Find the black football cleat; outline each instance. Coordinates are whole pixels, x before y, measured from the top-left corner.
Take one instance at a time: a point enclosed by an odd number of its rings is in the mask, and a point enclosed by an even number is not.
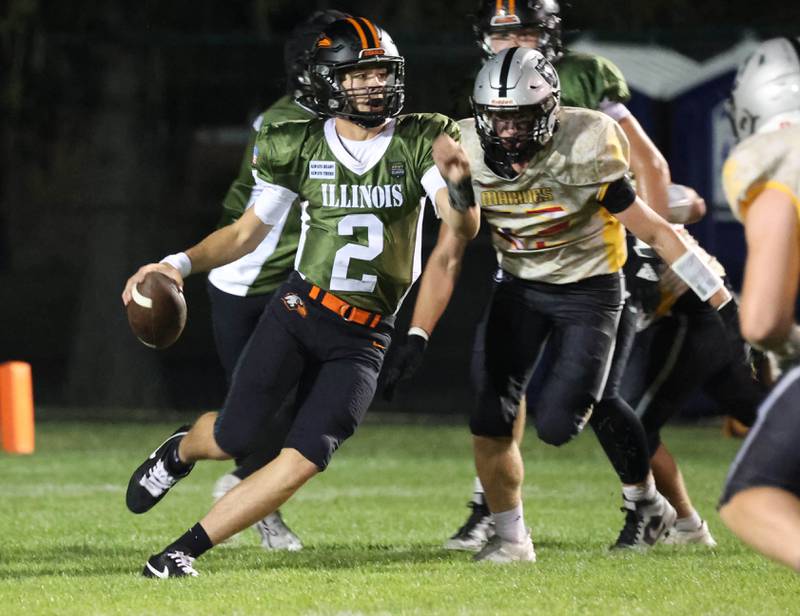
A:
[[[168,470],[166,462],[167,456],[188,431],[190,426],[186,425],[179,428],[154,451],[135,471],[129,481],[126,496],[126,505],[130,511],[137,514],[146,512],[162,499],[171,487],[181,479],[190,473],[194,465],[190,465],[186,471],[180,474],[174,474]]]
[[[622,510],[626,515],[625,523],[616,542],[612,545],[611,549],[623,549],[646,550],[653,547],[669,528],[673,526],[677,516],[675,509],[660,493],[656,493],[656,497],[651,500],[631,501],[623,496],[624,506]]]
[[[148,560],[142,573],[143,577],[164,579],[175,577],[198,577],[199,573],[192,567],[195,559],[184,552],[179,550],[168,550],[151,556]]]

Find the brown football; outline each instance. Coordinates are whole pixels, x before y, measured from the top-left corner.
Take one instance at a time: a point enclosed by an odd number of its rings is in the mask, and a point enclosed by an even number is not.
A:
[[[158,272],[149,272],[143,281],[134,286],[131,300],[127,306],[127,316],[132,331],[141,342],[151,348],[162,349],[170,346],[178,339],[185,325],[187,316],[187,306],[182,292],[171,278]]]

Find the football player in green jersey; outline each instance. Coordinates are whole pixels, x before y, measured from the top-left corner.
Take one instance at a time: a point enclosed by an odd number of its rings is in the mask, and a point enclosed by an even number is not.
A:
[[[337,447],[356,430],[373,396],[385,351],[390,343],[394,316],[420,270],[420,232],[425,195],[435,204],[438,215],[462,239],[471,239],[478,231],[479,221],[466,154],[456,141],[460,135],[457,124],[438,114],[400,115],[404,99],[404,62],[387,33],[365,18],[350,17],[328,24],[315,43],[309,67],[316,111],[332,118],[263,125],[256,140],[252,161],[256,180],[254,202],[237,221],[218,230],[192,248],[139,269],[126,283],[122,300],[127,303],[136,284],[150,271],[161,271],[181,283],[190,272],[207,271],[243,257],[283,224],[296,198],[305,201],[295,271],[274,294],[240,358],[222,412],[203,414],[190,429],[178,429],[132,474],[125,499],[130,510],[141,514],[154,506],[178,480],[186,476],[199,459],[227,459],[252,451],[255,436],[268,424],[290,390],[297,386],[297,413],[278,457],[227,492],[201,521],[147,562],[143,574],[153,578],[197,576],[192,562],[205,551],[276,510],[312,477],[325,469]]]
[[[211,304],[215,344],[229,386],[236,362],[270,299],[272,294],[291,273],[300,235],[300,204],[296,201],[279,232],[272,234],[249,254],[229,264],[209,271],[207,288]],[[250,203],[255,185],[251,160],[256,137],[262,125],[293,120],[307,120],[315,117],[307,67],[309,52],[323,27],[347,15],[337,10],[316,11],[292,31],[284,47],[284,61],[287,77],[287,93],[255,119],[238,175],[231,185],[223,201],[223,209],[218,228],[228,225],[240,218]],[[276,417],[271,426],[259,439],[259,445],[254,452],[236,461],[237,467],[233,472],[224,475],[214,484],[213,497],[218,499],[243,479],[276,457],[291,423],[294,406],[290,401]],[[297,551],[303,547],[301,541],[284,522],[279,511],[275,511],[254,526],[265,549]]]
[[[741,307],[741,328],[743,336],[755,346],[775,353],[785,371],[782,377],[759,409],[757,420],[730,469],[721,503],[720,514],[727,527],[760,552],[800,573],[800,450],[797,446],[800,430],[800,326],[794,320],[800,280],[800,92],[800,37],[770,39],[762,43],[739,69],[731,96],[731,111],[738,142],[723,167],[723,186],[732,212],[744,225],[747,248]]]
[[[731,301],[720,277],[685,243],[668,222],[652,211],[636,194],[627,176],[628,142],[619,125],[602,112],[559,106],[559,79],[553,66],[535,49],[510,48],[488,61],[477,77],[473,97],[474,119],[461,120],[462,141],[470,159],[475,196],[491,229],[499,267],[490,304],[479,327],[473,357],[477,403],[470,420],[476,464],[496,531],[475,559],[503,563],[536,559],[529,532],[525,526],[521,500],[522,462],[512,431],[519,405],[540,353],[547,343],[554,357],[532,407],[538,438],[557,447],[570,441],[590,422],[621,481],[627,519],[614,548],[650,548],[675,520],[675,509],[655,490],[643,428],[624,401],[604,405],[610,392],[607,385],[623,301],[622,266],[626,258],[625,227],[655,249],[685,283],[704,300],[719,308]]]

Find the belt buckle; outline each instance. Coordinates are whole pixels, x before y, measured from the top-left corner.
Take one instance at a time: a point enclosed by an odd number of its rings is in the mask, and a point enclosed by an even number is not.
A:
[[[340,317],[344,320],[348,322],[352,322],[352,317],[355,311],[355,307],[349,304],[344,303],[339,309],[338,313]]]

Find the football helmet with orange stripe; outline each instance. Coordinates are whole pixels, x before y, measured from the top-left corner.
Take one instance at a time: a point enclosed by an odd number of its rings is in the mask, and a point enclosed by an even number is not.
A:
[[[342,117],[362,126],[373,127],[381,124],[388,118],[397,116],[403,107],[404,99],[404,60],[388,33],[364,17],[348,17],[329,24],[318,37],[311,55],[309,71],[314,100],[313,109],[321,115]]]
[[[553,61],[562,55],[560,6],[557,0],[482,0],[476,13],[473,28],[478,43],[487,58],[494,56],[496,52],[493,48],[492,39],[509,39],[508,44],[501,48],[516,46],[538,49],[549,61]]]
[[[337,20],[346,18],[347,14],[334,9],[316,11],[293,29],[284,46],[284,65],[287,77],[287,93],[299,103],[305,107],[309,107],[312,96],[308,66],[312,48],[321,31],[328,25]]]

